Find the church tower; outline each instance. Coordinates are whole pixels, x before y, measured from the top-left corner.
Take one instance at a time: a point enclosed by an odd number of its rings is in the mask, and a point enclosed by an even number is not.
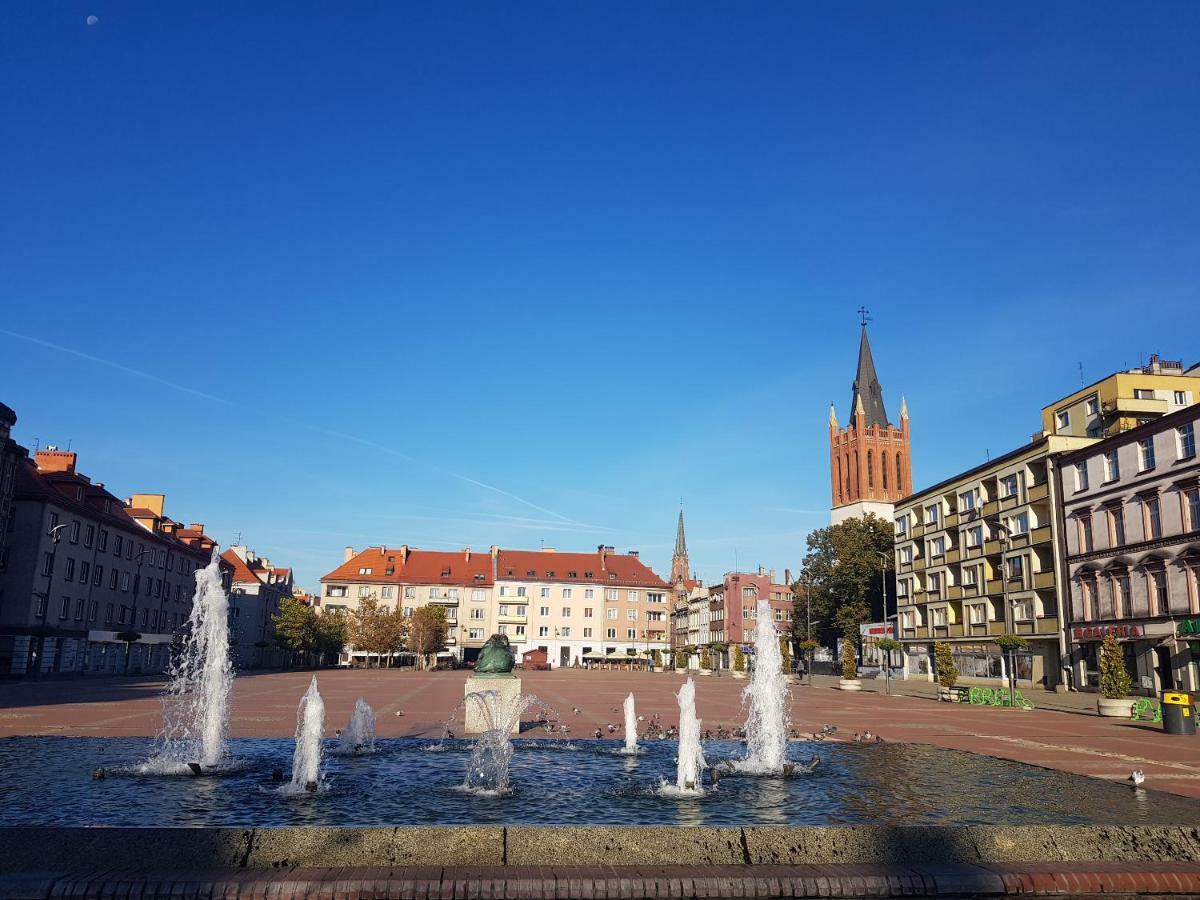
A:
[[[873,513],[889,521],[893,519],[893,503],[912,492],[909,418],[906,404],[902,397],[898,426],[889,422],[868,338],[866,309],[861,309],[863,318],[856,375],[853,385],[848,425],[839,427],[835,409],[831,404],[829,421],[832,503],[832,524]]]
[[[671,567],[671,581],[672,585],[678,585],[690,579],[689,561],[685,535],[683,511],[681,507],[678,518],[677,532]]]

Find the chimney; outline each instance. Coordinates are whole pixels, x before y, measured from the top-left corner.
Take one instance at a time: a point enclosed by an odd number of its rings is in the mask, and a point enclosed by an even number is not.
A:
[[[350,546],[346,546],[344,550],[344,562],[348,563],[354,558],[355,554],[354,548]]]
[[[48,445],[46,449],[37,451],[35,455],[35,462],[40,473],[48,473],[63,472],[73,474],[75,473],[77,456],[74,452],[58,450],[55,445]]]
[[[201,523],[192,523],[187,527],[191,530],[194,530],[203,534],[204,530],[204,525]]]
[[[379,547],[380,555],[385,557],[386,553],[386,546],[382,545]]]
[[[762,576],[766,574],[766,571],[762,565],[757,566],[757,575]]]
[[[556,552],[555,548],[551,547],[542,547],[540,552],[547,553],[554,553]]]
[[[603,544],[598,545],[598,553],[600,557],[600,567],[603,572],[606,568],[606,561],[608,548]]]
[[[469,563],[471,556],[471,548],[467,547],[463,549],[464,557],[464,561]]]
[[[793,583],[790,570],[791,569],[785,568],[784,573],[784,583],[790,587]]]
[[[637,558],[639,557],[639,550],[627,550],[627,554],[632,557]]]
[[[769,579],[772,584],[776,583],[776,570],[772,569],[769,572]]]
[[[402,545],[399,551],[400,556],[402,565],[406,563],[410,553],[410,548],[406,545]]]

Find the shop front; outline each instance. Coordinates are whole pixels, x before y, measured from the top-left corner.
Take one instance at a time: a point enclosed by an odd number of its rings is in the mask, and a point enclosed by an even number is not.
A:
[[[1195,679],[1189,672],[1191,654],[1184,642],[1176,639],[1176,630],[1169,622],[1153,621],[1136,621],[1117,625],[1075,626],[1070,632],[1076,648],[1074,656],[1080,689],[1087,691],[1098,691],[1100,678],[1099,663],[1100,649],[1105,638],[1111,634],[1120,644],[1126,668],[1132,679],[1131,693],[1136,696],[1156,696],[1164,691],[1193,689],[1185,683]]]

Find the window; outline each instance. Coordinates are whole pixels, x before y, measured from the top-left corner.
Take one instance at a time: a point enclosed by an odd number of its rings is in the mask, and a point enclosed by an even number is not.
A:
[[[1184,391],[1173,391],[1173,401],[1176,406],[1183,406],[1187,405],[1187,393]]]
[[[963,582],[965,586],[976,586],[978,583],[978,566],[971,566],[963,569]]]
[[[394,587],[389,585],[381,587],[380,592],[381,599],[388,600],[393,599],[394,591]]]
[[[945,552],[945,537],[938,537],[933,540],[932,545],[932,556],[937,557],[943,556]]]
[[[64,580],[69,581],[73,581],[75,576],[75,559],[67,557],[65,563]],[[42,574],[49,574],[49,572],[45,572]]]
[[[1096,416],[1099,412],[1099,401],[1097,396],[1094,395],[1088,398],[1085,402],[1086,415],[1091,416]]]
[[[658,592],[647,592],[647,602],[653,604],[661,604],[665,603],[665,594]]]
[[[593,608],[589,607],[585,607],[583,610],[583,618],[594,618],[594,612]]]
[[[482,621],[485,617],[485,610],[480,608],[472,608],[470,610],[469,617],[471,620]]]
[[[471,590],[471,602],[481,602],[485,600],[485,590],[476,588]]]
[[[615,608],[607,608],[606,611],[606,616],[608,620],[613,620],[617,619],[618,615],[618,610]]]
[[[1087,490],[1089,485],[1087,463],[1085,462],[1076,463],[1074,467],[1075,477],[1075,491],[1079,492]]]
[[[1117,480],[1120,476],[1118,453],[1116,449],[1108,451],[1104,455],[1104,466],[1105,482],[1109,482]]]
[[[967,512],[976,509],[976,497],[977,489],[973,489],[962,493],[959,498],[960,507],[960,511]]]
[[[572,589],[568,587],[562,588],[562,599],[566,600],[572,598]]]
[[[1091,515],[1078,516],[1080,544],[1081,552],[1091,552],[1094,548],[1092,522]]]
[[[70,607],[70,598],[67,596],[62,596],[61,601],[59,615],[59,619],[64,620],[69,617]]]
[[[561,616],[566,618],[571,616],[571,607],[565,606],[561,608]]]
[[[123,536],[118,534],[114,538],[114,555],[119,557],[121,555],[123,548]]]
[[[615,589],[606,589],[606,601],[614,602],[618,600],[618,591]]]
[[[121,591],[128,592],[130,588],[130,573],[122,573],[121,580]],[[329,596],[333,596],[332,592]],[[344,595],[344,588],[343,590],[343,597]]]
[[[628,593],[628,600],[631,602],[637,602],[639,599],[639,592],[635,590],[629,590]]]
[[[108,536],[109,532],[105,529],[101,529],[98,536],[97,549],[102,552],[107,551]]]
[[[1018,475],[1014,473],[1003,477],[999,480],[1000,494],[1002,498],[1014,496],[1018,493]]]
[[[1150,389],[1136,388],[1134,390],[1134,399],[1154,399],[1154,391]]]
[[[540,588],[540,597],[544,598],[548,598],[550,595],[550,588],[545,586]]]
[[[571,635],[569,626],[564,626],[560,628],[560,636],[564,638],[569,638]]]
[[[358,589],[358,597],[361,599],[365,599],[371,595],[371,590],[370,586],[365,585],[361,585]]]
[[[1022,512],[1010,519],[1010,531],[1014,536],[1027,534],[1029,531],[1029,516],[1028,512]]]
[[[627,639],[631,641],[636,640],[636,629],[631,628],[627,630]]]
[[[976,525],[966,531],[966,543],[968,547],[979,547],[983,542],[983,529],[982,525]]]
[[[70,530],[69,541],[72,543],[79,543],[80,527],[80,523],[78,520],[74,520]]]
[[[1107,511],[1109,519],[1110,535],[1112,546],[1117,547],[1124,545],[1126,541],[1124,515],[1124,509],[1120,506],[1109,507]]]
[[[113,603],[106,604],[105,620],[105,624],[111,624],[113,621],[114,607]]]
[[[404,590],[404,599],[415,599],[416,595],[416,591],[415,587],[411,586],[406,586]],[[503,595],[505,589],[501,589],[501,594]]]
[[[938,504],[932,504],[925,507],[925,526],[936,526],[939,516],[939,509]]]
[[[517,597],[527,597],[527,588],[524,586],[518,586],[516,590]]]
[[[1193,422],[1177,427],[1176,432],[1178,457],[1181,459],[1190,459],[1196,455],[1194,428]]]
[[[938,573],[930,573],[928,576],[928,591],[931,597],[935,599],[941,599],[942,574]]]
[[[901,516],[896,521],[896,534],[900,536],[906,535],[908,530],[908,520],[907,516]]]
[[[593,629],[590,627],[585,627],[583,630],[583,638],[589,638],[593,637]]]
[[[540,606],[539,609],[539,615],[543,617],[548,617],[551,609],[547,606]]]
[[[1006,561],[1008,569],[1008,576],[1010,580],[1022,580],[1024,571],[1024,558],[1021,556],[1015,556],[1010,558]]]
[[[1144,472],[1155,468],[1155,457],[1153,439],[1151,436],[1138,441],[1139,463],[1139,471]]]
[[[1185,491],[1184,494],[1187,511],[1188,520],[1187,525],[1188,530],[1200,530],[1200,488],[1193,488]]]
[[[526,625],[515,625],[515,635],[519,638],[525,637],[526,632]]]
[[[901,564],[911,564],[913,560],[913,550],[912,546],[905,546],[900,549]]]
[[[484,630],[479,628],[471,628],[468,632],[468,638],[471,640],[482,640],[483,638]]]
[[[896,583],[897,596],[902,598],[909,597],[909,579],[899,579]]]
[[[1160,502],[1158,497],[1151,497],[1144,501],[1147,519],[1147,529],[1149,538],[1154,539],[1162,537],[1162,531]]]
[[[932,610],[932,624],[936,627],[946,627],[948,624],[948,617],[946,608],[940,607]]]
[[[92,582],[93,586],[101,586],[103,581],[103,566],[97,564],[94,569]]]
[[[549,630],[548,626],[539,626],[538,631],[538,637],[549,637]]]
[[[584,595],[584,599],[594,599],[594,589],[586,588]]]
[[[1151,615],[1167,615],[1169,608],[1169,600],[1167,580],[1165,570],[1157,569],[1150,572],[1152,591],[1152,604]]]
[[[628,609],[627,612],[627,619],[631,621],[636,621],[638,617],[638,611],[635,609]]]
[[[78,599],[76,602],[74,619],[78,621],[82,621],[84,617],[85,605],[85,599]]]
[[[363,567],[358,569],[358,575],[369,575],[373,574],[373,568],[369,567]]]
[[[1116,578],[1114,587],[1116,592],[1116,597],[1118,613],[1121,617],[1128,618],[1131,616],[1131,584],[1128,575],[1121,575]]]
[[[118,586],[119,572],[115,568],[110,571],[109,585],[108,590],[116,590]]]
[[[985,604],[973,604],[967,607],[969,624],[974,625],[982,625],[987,623],[987,608]]]
[[[606,637],[610,639],[616,639],[616,628],[608,628],[606,631]]]
[[[1015,621],[1029,621],[1033,619],[1033,612],[1032,601],[1029,599],[1016,600],[1013,604],[1013,616]]]
[[[89,580],[91,567],[89,562],[85,561],[80,563],[80,575],[79,582],[82,584],[87,584]]]
[[[1056,413],[1056,430],[1061,431],[1067,430],[1070,426],[1070,414],[1069,410],[1061,410]]]

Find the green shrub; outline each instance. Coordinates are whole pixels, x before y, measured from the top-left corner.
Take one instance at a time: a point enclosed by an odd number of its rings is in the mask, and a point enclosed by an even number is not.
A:
[[[952,646],[947,642],[937,642],[934,646],[937,675],[938,682],[942,687],[947,688],[954,686],[957,681],[959,674],[953,659]]]
[[[745,654],[740,644],[735,644],[733,649],[732,658],[732,667],[735,672],[745,672],[746,664]]]
[[[1109,634],[1104,638],[1099,657],[1100,679],[1100,689],[1103,696],[1109,699],[1120,699],[1128,696],[1132,684],[1130,676],[1125,666],[1123,650],[1113,635]]]
[[[688,669],[688,653],[684,650],[680,649],[675,652],[675,668],[682,671]]]
[[[788,637],[779,638],[782,663],[781,667],[784,674],[791,674],[792,670],[792,658],[791,643]]]
[[[712,660],[709,648],[703,647],[700,653],[700,668],[703,670],[711,670],[712,666]]]
[[[662,665],[662,657],[659,648],[654,648],[651,653],[652,663],[653,667],[660,668]]]
[[[858,674],[856,656],[854,642],[848,637],[843,638],[842,655],[842,678],[846,680],[855,680]]]

